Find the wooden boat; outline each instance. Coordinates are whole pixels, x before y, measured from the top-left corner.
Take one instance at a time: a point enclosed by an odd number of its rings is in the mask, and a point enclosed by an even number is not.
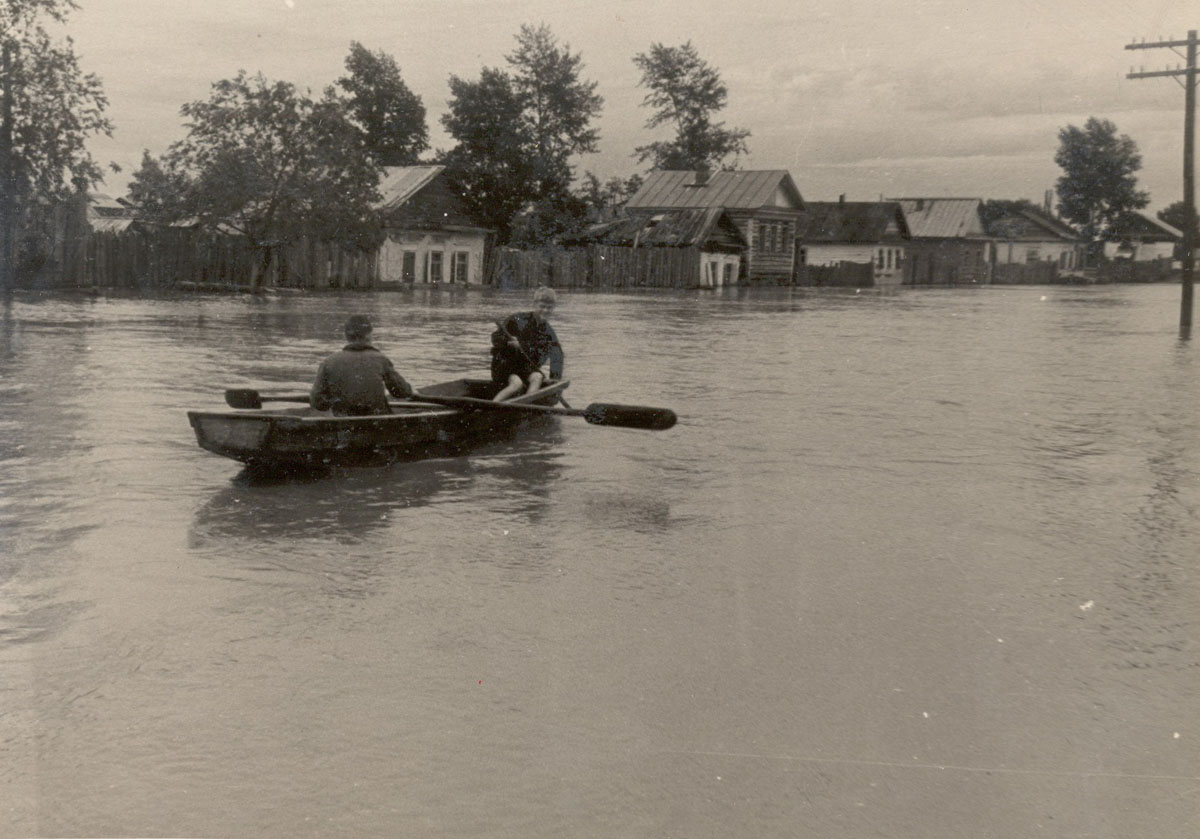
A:
[[[427,403],[395,401],[390,414],[343,418],[302,405],[209,411],[188,411],[188,418],[201,448],[260,469],[307,469],[348,465],[375,465],[462,453],[469,447],[508,435],[528,420],[544,416],[537,410],[494,410],[481,406],[447,406]],[[460,379],[419,389],[414,399],[444,397],[489,400],[499,387],[485,379]],[[504,404],[531,406],[553,406],[570,383],[562,379],[530,395],[521,395]],[[298,397],[280,397],[289,401],[298,401]]]

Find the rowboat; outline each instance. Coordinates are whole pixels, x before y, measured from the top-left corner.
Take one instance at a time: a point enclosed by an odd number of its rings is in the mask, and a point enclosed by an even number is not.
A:
[[[256,391],[227,391],[227,400],[232,405],[243,403],[230,399],[230,394],[252,394],[255,406],[214,411],[188,411],[188,418],[201,448],[258,469],[291,470],[338,466],[377,465],[459,454],[473,446],[509,435],[531,419],[554,413],[568,413],[567,409],[550,407],[560,400],[569,380],[555,381],[531,395],[522,395],[502,403],[488,403],[499,387],[489,380],[464,378],[420,388],[412,401],[393,401],[391,414],[356,417],[335,416],[304,405],[261,407],[261,401],[300,402],[304,397],[258,395]]]

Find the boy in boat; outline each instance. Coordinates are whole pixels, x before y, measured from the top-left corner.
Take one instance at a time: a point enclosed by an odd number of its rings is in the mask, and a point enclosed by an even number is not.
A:
[[[342,350],[329,356],[321,362],[310,394],[310,403],[316,410],[331,410],[335,416],[359,416],[391,413],[387,397],[388,393],[400,399],[413,396],[413,389],[397,372],[389,359],[369,343],[372,325],[366,315],[352,315],[345,321],[344,332],[347,342]]]
[[[492,380],[501,387],[492,399],[502,401],[523,392],[534,393],[548,380],[561,378],[564,362],[564,355],[556,334],[547,321],[557,304],[554,290],[548,287],[539,287],[533,295],[534,311],[513,314],[498,325],[498,329],[492,333],[492,351],[491,368]]]

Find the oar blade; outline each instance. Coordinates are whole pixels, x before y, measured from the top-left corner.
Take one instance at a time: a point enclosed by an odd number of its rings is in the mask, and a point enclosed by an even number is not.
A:
[[[665,430],[675,426],[677,419],[676,414],[671,409],[603,403],[593,403],[583,410],[583,416],[588,423],[599,425],[632,428],[647,430]]]
[[[261,396],[258,391],[254,389],[244,388],[233,388],[225,390],[225,401],[230,407],[238,409],[262,409],[262,404]]]

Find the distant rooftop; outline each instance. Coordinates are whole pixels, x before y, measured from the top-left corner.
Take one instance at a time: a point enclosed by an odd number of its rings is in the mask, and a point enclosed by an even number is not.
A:
[[[790,174],[785,170],[720,171],[707,174],[691,170],[654,170],[647,175],[641,187],[625,204],[630,209],[651,208],[674,209],[698,208],[755,209],[772,206],[787,207],[778,203],[780,193],[792,209],[803,209],[804,202]]]
[[[887,199],[899,203],[903,211],[913,238],[962,238],[983,237],[985,233],[980,213],[982,200],[978,198],[928,198],[924,197],[910,198],[906,197]]]

